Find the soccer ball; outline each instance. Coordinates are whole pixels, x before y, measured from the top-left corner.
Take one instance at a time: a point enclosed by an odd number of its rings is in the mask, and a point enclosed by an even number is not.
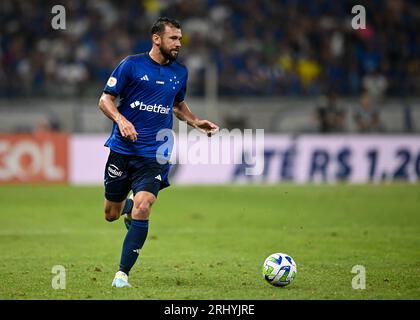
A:
[[[291,283],[295,277],[297,272],[296,264],[292,258],[288,255],[283,253],[274,253],[269,256],[264,262],[262,270],[263,277],[266,281],[272,285],[277,286],[285,286]]]

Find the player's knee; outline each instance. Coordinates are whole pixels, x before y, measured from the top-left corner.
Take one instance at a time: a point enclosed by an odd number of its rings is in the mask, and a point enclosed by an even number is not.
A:
[[[105,215],[105,220],[109,222],[111,222],[117,220],[118,218],[117,216],[107,215]]]
[[[109,222],[111,222],[117,220],[119,217],[119,210],[118,212],[117,208],[111,207],[105,207],[104,214],[105,212],[105,220]]]
[[[147,201],[142,201],[139,203],[135,203],[135,210],[133,210],[132,215],[133,218],[136,219],[141,220],[148,219],[148,218],[150,214],[151,204]]]

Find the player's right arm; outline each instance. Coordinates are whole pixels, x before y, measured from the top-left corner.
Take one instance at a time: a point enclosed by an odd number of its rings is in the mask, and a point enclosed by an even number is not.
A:
[[[125,118],[118,110],[115,104],[116,97],[110,94],[104,92],[99,100],[99,107],[104,114],[118,125],[120,132],[123,137],[128,138],[133,142],[137,140],[137,133],[135,128],[132,123]]]

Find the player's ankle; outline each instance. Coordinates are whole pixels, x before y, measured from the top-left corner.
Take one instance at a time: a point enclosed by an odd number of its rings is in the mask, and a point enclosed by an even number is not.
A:
[[[122,273],[126,276],[128,277],[129,275],[129,271],[125,269],[120,267],[118,272],[116,273]]]

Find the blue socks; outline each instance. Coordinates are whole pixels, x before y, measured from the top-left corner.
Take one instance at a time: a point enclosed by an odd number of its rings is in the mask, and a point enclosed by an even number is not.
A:
[[[123,243],[122,253],[120,263],[120,270],[128,275],[131,269],[135,263],[146,239],[148,231],[149,224],[149,220],[135,220],[133,219],[130,226]]]

